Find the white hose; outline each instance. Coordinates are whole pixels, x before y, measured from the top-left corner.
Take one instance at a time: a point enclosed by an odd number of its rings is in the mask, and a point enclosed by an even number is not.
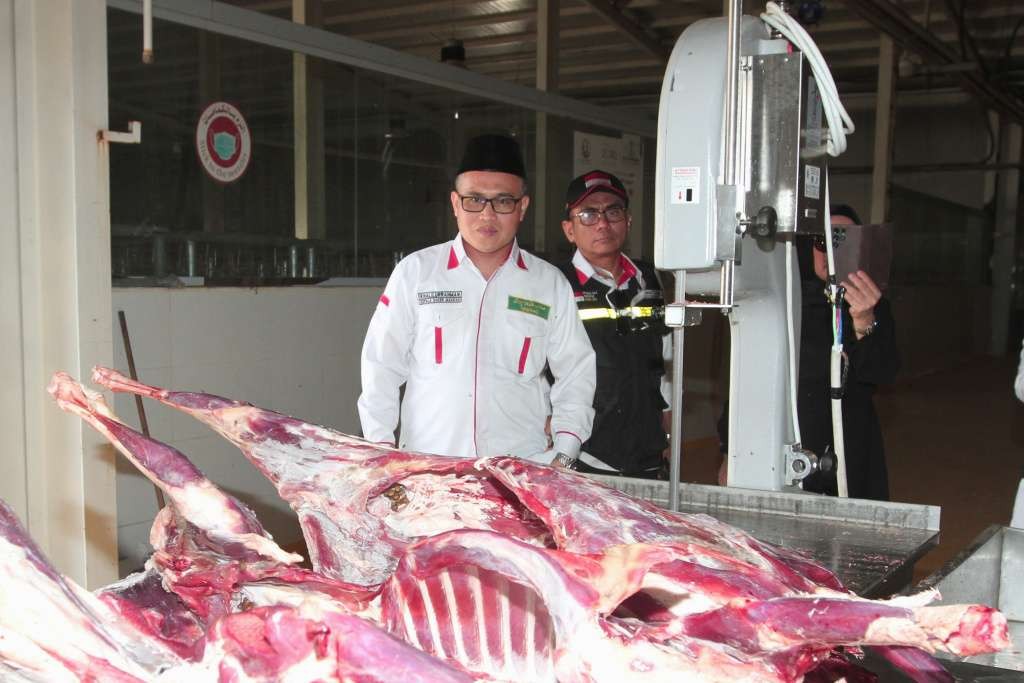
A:
[[[802,441],[798,413],[797,376],[796,349],[796,339],[794,323],[793,306],[794,290],[792,274],[792,262],[794,246],[794,239],[786,240],[786,305],[789,363],[789,388],[793,435],[794,442],[799,445]]]
[[[833,342],[830,358],[830,390],[836,391],[842,388],[842,353],[843,349],[841,323],[841,314],[837,283],[835,279],[835,268],[833,234],[831,223],[829,187],[826,171],[824,208],[825,216],[825,235],[828,275],[828,287],[832,305],[833,325]],[[831,402],[832,411],[833,445],[836,461],[837,492],[839,497],[848,497],[848,487],[843,426],[842,400],[833,398]]]
[[[764,13],[760,15],[761,20],[779,32],[804,54],[810,65],[822,97],[822,104],[830,134],[826,146],[826,152],[834,158],[846,150],[846,136],[853,133],[855,128],[851,118],[841,103],[836,85],[824,59],[811,37],[796,20],[791,17],[774,2],[768,2]]]
[[[769,1],[760,17],[768,26],[772,27],[803,53],[810,66],[821,94],[822,105],[829,132],[824,151],[835,158],[846,150],[846,136],[855,132],[854,123],[840,101],[837,87],[823,56],[806,30],[777,4]],[[830,214],[828,181],[826,168],[824,212],[825,235],[828,266],[828,288],[832,304],[833,323],[833,342],[830,359],[830,387],[834,392],[842,387],[842,350],[841,312],[835,273],[835,263]],[[795,339],[792,308],[793,287],[791,269],[793,244],[788,242],[786,252],[787,276],[787,324],[789,337],[791,409],[793,414],[793,428],[796,441],[801,441],[797,411],[795,352]],[[848,490],[842,417],[842,399],[832,399],[833,442],[836,459],[838,496],[848,497]]]
[[[831,399],[834,450],[836,462],[837,493],[839,497],[849,497],[844,443],[842,399]],[[840,387],[842,383],[842,345],[833,345],[830,360],[830,378],[832,387]]]

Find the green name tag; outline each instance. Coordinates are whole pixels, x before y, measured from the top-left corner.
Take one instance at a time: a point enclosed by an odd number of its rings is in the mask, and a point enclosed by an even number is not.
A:
[[[509,295],[508,302],[508,309],[515,310],[534,315],[546,320],[549,316],[550,306],[542,303]]]

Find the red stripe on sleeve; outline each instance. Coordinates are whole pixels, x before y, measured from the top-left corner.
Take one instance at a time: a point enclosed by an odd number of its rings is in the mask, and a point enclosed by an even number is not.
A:
[[[441,364],[443,358],[442,335],[442,327],[435,327],[434,331],[435,347],[435,364]]]
[[[518,368],[518,373],[523,374],[525,370],[525,366],[531,344],[531,337],[525,337],[522,348]]]
[[[385,305],[386,306],[388,306],[390,302],[389,298],[385,295],[383,294],[379,297],[379,301]]]
[[[568,434],[573,437],[575,438],[582,443],[582,441],[578,435],[573,432],[566,430],[559,430],[556,432],[556,436],[559,434]]]

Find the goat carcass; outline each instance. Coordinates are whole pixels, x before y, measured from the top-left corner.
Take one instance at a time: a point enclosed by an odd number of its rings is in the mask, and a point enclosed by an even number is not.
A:
[[[1005,643],[1005,619],[985,607],[952,613],[935,608],[865,601],[848,594],[830,571],[796,554],[761,542],[708,516],[671,514],[576,475],[508,458],[470,460],[402,453],[243,403],[205,394],[173,392],[141,384],[100,367],[93,378],[107,388],[149,396],[198,417],[239,446],[298,513],[317,571],[365,584],[389,580],[381,604],[385,626],[418,647],[481,674],[517,680],[608,680],[646,670],[765,680],[795,680],[832,656],[833,646],[874,644],[890,647],[890,658],[921,663],[930,670],[934,662],[917,648],[998,648]],[[430,571],[403,569],[391,576],[401,557],[422,557],[435,539],[452,536],[485,546],[452,563],[434,562]],[[609,575],[617,578],[616,598],[586,603],[571,621],[593,636],[587,646],[569,645],[576,636],[557,615],[572,598],[607,584]],[[608,563],[636,556],[646,558],[627,577],[607,570]],[[553,562],[570,581],[539,581],[533,572]],[[499,545],[526,565],[492,559]],[[638,619],[623,619],[622,601]],[[788,624],[800,624],[799,633],[787,630]],[[812,617],[824,614],[820,629]],[[764,630],[750,627],[764,618]]]

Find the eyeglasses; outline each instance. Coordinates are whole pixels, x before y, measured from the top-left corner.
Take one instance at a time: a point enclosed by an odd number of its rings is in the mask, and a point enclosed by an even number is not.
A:
[[[502,196],[490,198],[472,195],[467,196],[459,195],[463,210],[473,213],[482,212],[489,203],[496,214],[509,214],[514,212],[518,204],[524,197]]]
[[[599,209],[585,209],[574,214],[583,226],[591,226],[597,224],[601,216],[604,216],[608,223],[616,223],[624,220],[626,216],[626,208],[616,205],[608,207],[603,210]]]

